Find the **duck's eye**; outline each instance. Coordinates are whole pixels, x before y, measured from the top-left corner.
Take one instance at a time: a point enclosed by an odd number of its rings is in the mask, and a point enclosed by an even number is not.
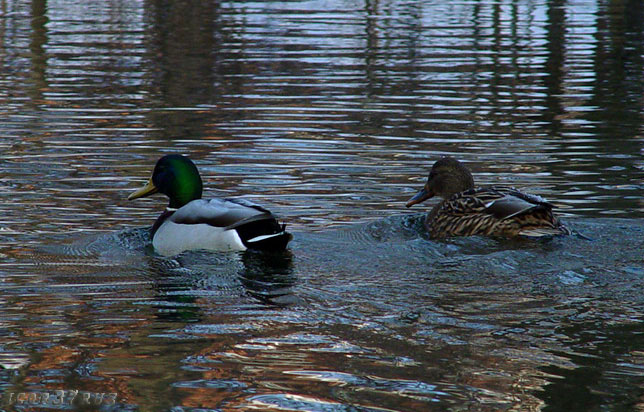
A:
[[[163,181],[167,179],[168,171],[164,168],[160,168],[160,169],[156,171],[153,175],[152,179],[154,183],[157,187],[161,185]]]

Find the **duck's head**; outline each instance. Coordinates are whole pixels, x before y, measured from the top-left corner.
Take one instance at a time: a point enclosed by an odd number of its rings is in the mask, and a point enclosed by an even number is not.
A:
[[[459,193],[474,187],[474,182],[473,177],[467,167],[454,158],[447,156],[435,162],[429,174],[427,181],[422,189],[407,202],[406,206],[409,207],[422,202],[436,195],[446,199],[450,198],[454,194]]]
[[[195,165],[190,159],[181,155],[167,155],[160,158],[157,162],[151,177],[145,186],[133,193],[129,195],[128,200],[145,197],[158,192],[166,195],[170,199],[168,208],[179,208],[191,201],[196,199],[200,199],[202,195],[202,181]]]

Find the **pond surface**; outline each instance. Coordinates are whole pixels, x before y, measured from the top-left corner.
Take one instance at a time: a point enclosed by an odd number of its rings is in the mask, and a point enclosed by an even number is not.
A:
[[[452,410],[637,411],[644,408],[644,14],[639,1],[291,1],[287,2],[115,1],[20,2],[0,1],[0,380],[2,410],[261,411],[403,412]],[[156,160],[165,153],[189,154],[203,174],[206,196],[238,196],[261,203],[281,217],[295,237],[286,252],[277,254],[192,252],[165,259],[151,250],[148,229],[166,204],[161,196],[128,203],[127,196],[148,178]],[[422,229],[423,214],[432,204],[406,210],[405,201],[422,185],[432,162],[448,153],[468,163],[479,185],[508,184],[548,198],[579,235],[538,241],[473,238],[430,241]]]

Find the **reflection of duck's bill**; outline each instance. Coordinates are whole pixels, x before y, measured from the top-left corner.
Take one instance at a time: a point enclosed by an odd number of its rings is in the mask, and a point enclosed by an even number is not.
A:
[[[134,192],[128,196],[128,200],[132,200],[147,196],[152,194],[157,193],[158,189],[154,184],[151,178],[150,178],[146,185],[140,189]]]
[[[422,202],[434,196],[434,193],[430,191],[425,188],[423,188],[411,198],[410,198],[406,204],[406,207],[410,207],[414,205]]]
[[[247,240],[244,242],[247,247],[251,249],[264,250],[284,250],[289,242],[292,238],[291,234],[285,231],[283,231],[276,233],[257,236]]]

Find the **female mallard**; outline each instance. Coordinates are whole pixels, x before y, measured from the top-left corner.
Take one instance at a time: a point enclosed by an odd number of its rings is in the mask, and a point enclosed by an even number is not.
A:
[[[425,186],[407,202],[406,206],[409,207],[437,195],[444,199],[431,210],[424,223],[432,239],[454,236],[489,235],[496,236],[524,236],[537,237],[541,236],[571,234],[571,232],[552,212],[553,205],[540,197],[523,193],[513,188],[498,186],[486,188],[474,188],[474,181],[471,173],[463,164],[451,157],[443,157],[434,164],[430,172]]]
[[[201,249],[217,251],[244,250],[249,248],[264,250],[283,250],[292,237],[285,229],[285,225],[280,225],[271,212],[251,202],[240,199],[202,199],[202,181],[194,163],[186,157],[179,155],[166,155],[158,160],[151,177],[145,186],[129,196],[128,201],[160,192],[169,197],[169,205],[154,223],[151,232],[154,249],[160,254],[166,256],[178,254],[184,251]]]

